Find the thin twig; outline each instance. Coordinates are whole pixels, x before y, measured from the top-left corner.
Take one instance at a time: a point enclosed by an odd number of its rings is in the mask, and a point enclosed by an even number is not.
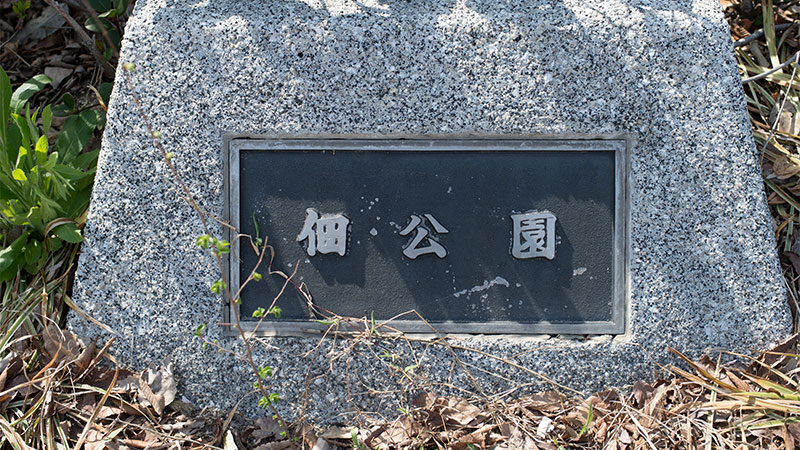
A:
[[[782,69],[787,66],[796,61],[798,53],[800,52],[796,52],[793,56],[786,61],[778,66],[760,74],[742,80],[742,84],[745,84],[762,79]],[[795,77],[793,77],[789,80],[791,80]]]
[[[798,64],[798,60],[800,60],[800,50],[793,55],[793,58],[786,62],[795,61],[789,83],[784,94],[781,104],[771,128],[770,132],[761,149],[759,159],[760,166],[763,166],[763,156],[767,146],[774,136],[779,120],[785,106],[791,86],[796,74]]]
[[[111,39],[105,27],[101,22],[96,12],[93,7],[89,4],[87,0],[81,0],[85,8],[91,15],[95,24],[100,31],[105,40],[106,44],[111,50],[114,56],[118,59],[119,57],[118,49]]]
[[[74,19],[57,5],[54,0],[44,0],[52,7],[64,18],[75,31],[81,44],[90,51],[96,61],[103,71],[108,77],[113,79],[115,75],[115,68],[109,63],[98,49],[94,41]]]
[[[740,47],[746,45],[755,40],[763,36],[764,32],[763,28],[758,30],[757,30],[748,36],[744,38],[738,40],[733,43],[734,48]],[[791,27],[794,23],[787,23],[783,24],[778,24],[774,26],[775,31],[780,31],[787,28]]]
[[[132,99],[139,115],[143,121],[150,137],[166,163],[170,172],[179,185],[186,199],[201,221],[204,232],[208,235],[212,234],[208,223],[196,201],[174,165],[162,143],[156,137],[155,131],[149,121],[135,92],[129,70],[123,70],[122,72]],[[225,272],[220,252],[215,252],[215,258],[222,280],[225,293],[230,302],[235,327],[245,347],[246,360],[256,377],[258,389],[265,399],[269,399],[269,395],[266,390],[259,375],[259,370],[253,359],[252,345],[240,322],[238,305],[233,296]],[[267,400],[266,404],[271,413],[276,416],[279,423],[286,432],[287,436],[291,435],[288,424],[282,417],[280,413],[271,402]]]

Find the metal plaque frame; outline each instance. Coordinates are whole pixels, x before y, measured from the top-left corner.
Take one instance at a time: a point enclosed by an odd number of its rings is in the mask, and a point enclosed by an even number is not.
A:
[[[626,334],[630,299],[629,260],[630,256],[629,233],[630,214],[629,163],[630,138],[626,135],[607,135],[497,136],[367,136],[363,135],[285,136],[225,136],[223,140],[224,154],[224,217],[235,229],[239,229],[240,188],[239,183],[239,156],[242,151],[326,151],[337,152],[378,150],[382,151],[415,152],[435,151],[440,152],[500,151],[539,152],[613,152],[615,164],[615,197],[613,257],[614,270],[612,291],[611,320],[571,323],[492,321],[471,323],[459,322],[437,322],[429,324],[420,320],[392,320],[389,327],[407,333],[430,334],[580,335],[617,335]],[[241,325],[245,332],[255,332],[260,335],[297,336],[319,334],[329,327],[311,320],[265,321],[255,331],[256,321],[242,320]],[[225,264],[231,291],[238,292],[240,270],[238,258],[238,240]],[[239,334],[232,326],[233,307],[226,302],[223,308],[223,319],[226,325],[224,334],[230,336]],[[228,239],[233,242],[233,230],[227,229]]]

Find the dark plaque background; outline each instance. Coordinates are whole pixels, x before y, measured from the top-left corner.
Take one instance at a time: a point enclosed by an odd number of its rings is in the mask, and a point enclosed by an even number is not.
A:
[[[611,321],[614,301],[615,152],[611,151],[453,151],[385,151],[372,147],[368,150],[270,150],[242,148],[239,153],[239,226],[243,233],[256,235],[253,217],[258,221],[260,236],[267,236],[276,250],[273,266],[289,274],[300,261],[295,281],[305,283],[318,306],[345,316],[387,318],[414,309],[432,323],[453,322],[579,323]],[[510,213],[550,210],[556,217],[556,258],[517,260],[511,254],[512,224]],[[303,242],[296,242],[306,217],[306,208],[314,208],[321,214],[342,213],[350,219],[347,254],[307,254]],[[411,214],[434,216],[449,232],[436,238],[449,252],[443,260],[430,253],[411,261],[401,253],[415,233],[403,236],[398,233],[409,224]],[[256,307],[268,307],[283,280],[265,276],[262,282],[248,285],[242,295],[241,317],[249,320]],[[311,319],[303,298],[290,288],[277,303],[284,310],[279,323]],[[251,251],[242,252],[240,277],[244,280],[257,260]]]

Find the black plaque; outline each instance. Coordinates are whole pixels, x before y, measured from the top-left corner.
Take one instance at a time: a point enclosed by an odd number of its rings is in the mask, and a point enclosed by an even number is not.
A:
[[[271,266],[290,274],[299,263],[293,282],[306,285],[317,307],[344,316],[367,317],[382,321],[414,309],[441,333],[516,333],[623,334],[626,305],[626,141],[618,138],[554,140],[531,139],[409,140],[343,139],[234,139],[229,142],[227,190],[229,219],[243,234],[266,236],[276,252]],[[293,334],[314,327],[314,317],[303,297],[290,286],[278,301],[283,316],[260,326],[268,332]],[[279,277],[266,277],[259,283],[251,283],[242,291],[241,318],[249,321],[255,308],[268,306],[283,283]],[[252,251],[239,248],[230,261],[232,289],[247,276],[258,260]],[[414,315],[404,315],[392,325],[410,332],[427,332],[431,330]]]

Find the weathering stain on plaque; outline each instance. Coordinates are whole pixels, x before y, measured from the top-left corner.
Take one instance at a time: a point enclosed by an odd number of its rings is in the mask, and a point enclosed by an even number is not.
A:
[[[272,269],[294,274],[293,283],[308,290],[316,310],[380,321],[397,317],[392,326],[408,332],[432,332],[417,314],[441,333],[563,334],[614,334],[625,333],[627,249],[627,142],[620,137],[605,139],[256,139],[228,140],[227,213],[232,224],[245,234],[266,238],[274,250]],[[283,310],[279,320],[269,319],[258,328],[268,333],[294,334],[321,327],[314,320],[321,319],[291,283],[276,304]],[[283,284],[281,277],[265,275],[261,282],[247,284],[241,294],[240,316],[253,327],[252,312],[269,306]],[[257,254],[240,244],[229,262],[231,286],[235,291],[257,263]]]

